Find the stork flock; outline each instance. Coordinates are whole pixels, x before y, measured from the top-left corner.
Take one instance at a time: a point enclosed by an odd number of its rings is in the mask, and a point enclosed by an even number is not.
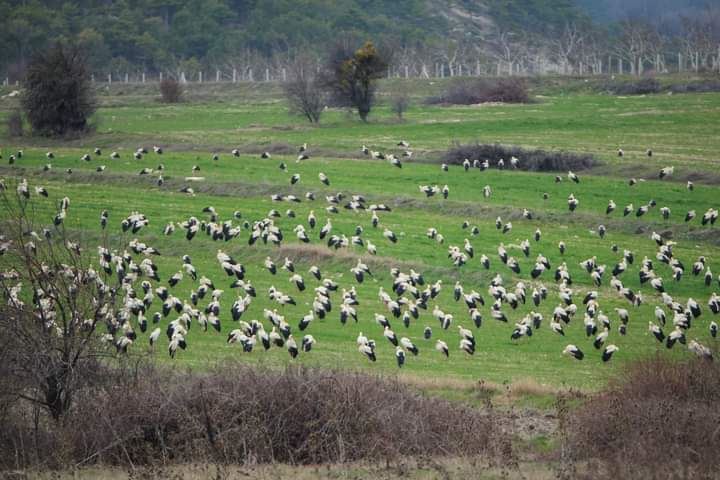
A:
[[[679,343],[698,356],[712,360],[712,350],[690,335],[691,328],[705,328],[716,339],[719,325],[711,320],[698,327],[704,307],[692,297],[681,303],[665,291],[665,281],[656,268],[656,261],[669,266],[673,282],[679,282],[685,276],[686,264],[673,253],[675,243],[654,232],[647,240],[655,246],[656,257],[640,259],[637,276],[655,292],[650,298],[624,285],[623,278],[636,260],[634,252],[611,245],[619,260],[613,267],[598,264],[596,256],[583,260],[578,266],[594,289],[580,294],[574,290],[570,265],[563,261],[554,267],[546,255],[538,253],[528,279],[502,241],[497,247],[497,258],[482,253],[474,267],[490,271],[492,264],[507,269],[514,283],[508,285],[499,272],[484,287],[456,282],[452,289],[454,301],[465,305],[468,314],[460,320],[435,303],[444,286],[442,279],[427,281],[423,272],[390,268],[392,284],[380,286],[374,315],[375,333],[393,345],[397,364],[401,368],[409,356],[417,356],[430,341],[438,355],[450,358],[453,343],[463,355],[474,356],[477,346],[475,337],[486,318],[480,307],[488,304],[491,321],[508,324],[508,337],[514,342],[530,338],[546,321],[552,334],[564,336],[579,311],[588,346],[569,344],[560,353],[581,361],[594,351],[606,363],[619,350],[610,337],[627,334],[633,309],[646,302],[656,302],[653,318],[648,320],[648,334],[669,349]],[[198,272],[192,260],[192,248],[182,258],[178,271],[167,276],[160,273],[154,259],[161,251],[137,238],[138,233],[149,230],[150,218],[135,210],[117,223],[119,229],[134,236],[122,250],[97,249],[97,265],[102,272],[119,280],[124,290],[123,307],[102,339],[124,353],[137,341],[136,328],[143,332],[164,321],[170,357],[189,347],[186,338],[193,322],[203,330],[227,331],[227,344],[238,344],[246,353],[258,348],[285,348],[292,359],[311,350],[318,342],[310,331],[322,338],[322,327],[314,320],[328,318],[337,310],[339,323],[358,322],[357,306],[361,303],[356,287],[374,274],[361,255],[350,270],[352,280],[343,286],[323,274],[320,267],[312,264],[305,275],[287,256],[279,265],[269,256],[262,265],[273,277],[285,275],[292,291],[304,292],[312,282],[314,294],[309,311],[301,313],[292,293],[271,285],[266,292],[272,308],[263,308],[262,319],[248,319],[247,311],[258,295],[244,264],[221,248],[216,249],[217,272],[228,278],[223,285]],[[283,213],[296,226],[290,229],[299,243],[324,242],[330,250],[363,248],[371,256],[383,249],[362,236],[366,228],[382,230],[382,237],[393,244],[404,241],[382,222],[381,215],[393,210],[383,203],[369,203],[364,195],[338,193],[325,196],[327,219],[322,223],[311,209],[305,221],[300,221],[292,208]],[[166,224],[162,233],[168,236],[182,234],[188,243],[245,241],[249,247],[259,243],[279,246],[287,239],[278,219],[284,215],[274,208],[263,218],[248,220],[236,211],[230,219],[221,219],[214,206],[202,205],[195,214]],[[469,233],[462,245],[449,245],[446,254],[455,269],[471,263],[476,257],[470,238],[481,234],[468,220],[458,227]],[[463,171],[520,168],[523,160],[513,157],[508,161],[466,160],[458,167],[442,163],[441,171],[462,167]],[[358,225],[350,237],[334,230],[331,215],[340,215],[345,210],[367,215],[367,225]],[[413,157],[409,142],[399,141],[400,156],[361,148],[361,153],[403,169],[403,160]],[[421,311],[430,311],[439,335],[427,324],[420,340],[401,335],[396,321],[407,327],[421,319]],[[610,272],[609,289],[628,306],[614,309],[614,315],[602,310],[600,289]],[[716,282],[705,256],[692,261],[690,273],[709,288]],[[356,338],[357,352],[373,362],[377,359],[376,341],[362,332]],[[16,186],[20,201],[28,201],[33,193],[41,199],[50,197],[46,188],[39,185],[32,188],[24,178]],[[220,325],[224,287],[238,292],[230,305],[231,327]],[[271,202],[293,204],[318,201],[313,191],[303,196],[271,194]],[[450,185],[418,185],[425,197],[450,197]],[[623,215],[641,217],[658,205],[652,200],[637,207],[630,203],[621,210]],[[59,201],[52,223],[57,227],[66,220],[71,202],[67,196]],[[138,175],[155,175],[157,186],[163,186],[163,163],[154,168],[143,167]],[[188,297],[178,298],[175,287],[185,278],[190,278],[194,286]],[[710,208],[701,215],[700,224],[714,226],[719,210]],[[720,313],[720,296],[712,292],[706,304],[712,316]],[[280,175],[289,175],[290,186],[302,181],[283,161],[279,166]],[[446,238],[434,227],[427,228],[427,239],[443,246]],[[494,225],[503,235],[513,230],[513,223],[498,217]],[[569,194],[566,205],[571,213],[579,208],[582,196]],[[111,229],[110,213],[105,209],[98,215],[101,229]],[[528,238],[520,244],[520,251],[528,259],[534,246]],[[308,145],[300,146],[296,163],[310,159]],[[520,318],[513,311],[531,301],[533,310]],[[157,325],[147,337],[152,347],[163,332]],[[552,302],[545,280],[556,283],[557,301]],[[604,215],[612,216],[619,205],[609,199]],[[570,170],[566,179],[581,188],[581,178]],[[660,169],[659,180],[673,176],[673,166]],[[327,173],[319,172],[317,180],[326,187],[332,184]],[[0,256],[10,247],[10,240],[0,235]],[[131,156],[140,161],[150,150],[140,147]],[[548,316],[539,312],[542,303],[555,303]],[[485,199],[493,195],[493,188],[487,184],[480,190]],[[536,246],[541,244],[542,231],[538,228],[532,237]],[[556,245],[561,257],[567,251],[567,244],[563,240]],[[695,209],[686,213],[685,222],[696,221]],[[522,220],[533,220],[533,212],[525,207]],[[10,165],[19,161],[23,151],[9,156]],[[194,196],[194,190],[187,185],[179,191]],[[661,207],[662,217],[669,218],[670,207]],[[603,240],[606,228],[601,224],[596,231]],[[91,162],[93,154],[83,154],[81,161]],[[154,155],[163,155],[163,148],[154,146]],[[51,163],[56,154],[47,151],[46,157]],[[100,158],[103,152],[96,147],[93,155]],[[565,182],[565,176],[556,176],[554,182]],[[271,159],[271,154],[264,151],[260,158]],[[120,158],[119,152],[112,152],[110,159]],[[458,332],[453,342],[449,336],[451,331]],[[106,167],[100,164],[95,171],[102,172]],[[239,158],[237,148],[230,153]],[[49,162],[42,171],[53,168]],[[688,192],[695,186],[688,181]]]

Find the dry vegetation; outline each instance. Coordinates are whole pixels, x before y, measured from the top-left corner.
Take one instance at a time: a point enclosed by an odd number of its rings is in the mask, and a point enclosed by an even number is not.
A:
[[[240,465],[262,463],[315,464],[360,461],[390,461],[405,456],[432,454],[455,456],[478,455],[490,452],[495,434],[493,424],[486,415],[467,407],[419,395],[401,384],[361,374],[292,368],[279,372],[238,365],[223,365],[222,370],[189,376],[145,367],[114,371],[106,380],[78,392],[74,406],[61,421],[55,422],[22,403],[7,405],[2,420],[4,427],[0,436],[3,469],[50,468],[97,464],[129,467],[163,465],[187,461]]]
[[[6,125],[8,136],[13,137],[20,137],[24,135],[24,130],[22,114],[20,110],[16,110],[9,114],[6,120]]]
[[[464,105],[471,105],[491,102],[514,103],[530,103],[531,100],[525,80],[516,78],[504,78],[500,79],[465,79],[452,82],[447,89],[438,96],[430,97],[425,101],[429,104]]]
[[[167,103],[177,103],[181,101],[183,97],[183,89],[179,82],[175,79],[171,78],[164,78],[159,84],[160,93],[162,102]]]
[[[662,88],[660,82],[654,78],[650,77],[628,82],[611,82],[605,85],[604,89],[609,92],[616,95],[642,95],[659,93]]]
[[[598,469],[592,468],[594,478],[718,478],[717,454],[720,444],[720,368],[716,362],[698,360],[679,362],[658,357],[635,363],[605,391],[599,394],[569,415],[567,424],[569,447],[576,459],[582,462],[591,461],[598,462]]]
[[[504,161],[506,168],[511,168],[511,157],[522,159],[516,167],[521,170],[534,171],[558,171],[565,172],[569,170],[578,171],[589,169],[599,164],[593,155],[568,152],[550,152],[542,150],[527,150],[519,147],[496,144],[486,144],[477,143],[473,144],[458,144],[448,150],[442,158],[442,162],[452,165],[461,165],[465,159],[483,161],[487,159],[491,168],[496,168],[500,159]]]

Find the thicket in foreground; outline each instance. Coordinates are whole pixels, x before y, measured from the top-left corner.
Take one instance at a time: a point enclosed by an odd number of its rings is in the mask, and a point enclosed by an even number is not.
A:
[[[34,56],[27,68],[27,72],[23,82],[23,91],[21,102],[34,134],[46,136],[58,136],[81,133],[87,130],[90,116],[95,112],[96,106],[90,73],[86,67],[86,60],[79,48],[58,43],[45,51],[41,51]]]
[[[490,416],[465,406],[423,396],[398,383],[363,374],[290,367],[283,372],[236,364],[225,365],[207,374],[189,375],[147,368],[133,375],[131,369],[104,384],[80,391],[75,405],[61,423],[42,420],[36,425],[31,411],[23,404],[8,406],[0,433],[0,449],[7,454],[0,457],[0,468],[61,467],[92,464],[117,465],[130,468],[188,462],[231,464],[273,463],[316,464],[366,460],[380,462],[415,455],[444,455],[459,456],[491,453],[496,433]]]
[[[607,389],[588,401],[585,405],[572,411],[568,420],[568,449],[576,460],[591,463],[592,478],[717,478],[720,441],[720,364],[702,359],[681,362],[658,356],[654,358],[636,362],[620,377],[614,380]]]

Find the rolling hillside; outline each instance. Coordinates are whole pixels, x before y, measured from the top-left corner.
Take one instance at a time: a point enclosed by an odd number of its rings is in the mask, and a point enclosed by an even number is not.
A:
[[[33,51],[57,39],[73,39],[88,50],[93,71],[100,72],[171,68],[184,60],[208,66],[242,62],[246,56],[290,55],[301,49],[324,51],[338,39],[347,38],[362,40],[369,38],[388,45],[425,48],[443,41],[450,35],[456,37],[483,36],[498,28],[547,34],[583,16],[571,0],[400,0],[389,2],[374,0],[299,0],[214,0],[207,2],[196,0],[140,0],[133,2],[108,2],[96,0],[73,2],[58,0],[20,2],[0,0],[0,71],[20,71]]]

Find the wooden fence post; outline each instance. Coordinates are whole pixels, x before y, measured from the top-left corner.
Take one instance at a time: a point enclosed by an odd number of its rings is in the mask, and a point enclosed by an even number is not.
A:
[[[163,80],[163,73],[161,70],[159,73],[159,81],[162,82]]]
[[[233,68],[232,75],[232,83],[236,83],[237,81],[237,69],[235,68]]]
[[[108,75],[108,84],[110,85],[112,82],[112,75],[110,72]]]

